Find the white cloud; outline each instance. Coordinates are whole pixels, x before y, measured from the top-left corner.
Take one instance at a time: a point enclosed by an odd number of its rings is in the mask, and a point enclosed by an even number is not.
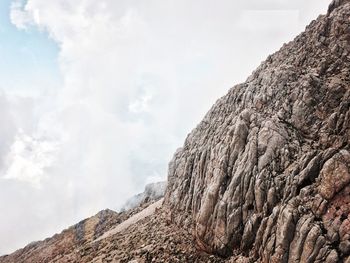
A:
[[[138,98],[137,98],[129,104],[129,110],[134,113],[148,112],[150,111],[150,107],[149,104],[152,98],[152,96],[150,95],[144,95]]]
[[[117,208],[132,194],[141,190],[145,183],[166,177],[167,164],[176,148],[181,145],[186,135],[202,117],[212,104],[234,84],[243,81],[249,74],[267,55],[280,47],[282,43],[291,39],[304,28],[309,19],[326,10],[327,1],[252,1],[225,0],[219,3],[214,1],[156,0],[149,1],[41,0],[27,0],[23,5],[15,0],[11,9],[11,21],[20,29],[35,26],[47,32],[60,48],[58,61],[64,84],[53,92],[40,94],[27,105],[9,104],[6,108],[21,108],[5,117],[15,123],[6,135],[7,141],[0,149],[2,157],[8,157],[2,168],[4,177],[17,180],[0,179],[0,198],[8,197],[11,201],[8,205],[1,204],[0,209],[7,217],[0,218],[0,251],[8,251],[35,239],[43,238],[103,208]],[[30,231],[23,224],[14,230],[12,224],[22,221],[24,216]]]
[[[30,183],[34,187],[40,188],[42,179],[47,176],[45,169],[51,166],[54,162],[55,151],[57,151],[58,143],[40,139],[35,139],[27,135],[20,132],[16,137],[6,158],[8,165],[3,178],[8,179],[17,180]]]
[[[262,32],[271,31],[283,31],[283,29],[287,28],[295,30],[295,28],[299,27],[298,23],[300,14],[299,10],[247,10],[243,11],[237,23],[238,27],[243,30],[256,31],[261,30]],[[278,23],[275,22],[278,21]]]
[[[14,1],[11,5],[11,9],[10,16],[11,22],[16,25],[19,29],[26,29],[29,23],[30,24],[32,22],[32,18],[30,14],[26,12],[23,8],[23,3],[20,1]]]

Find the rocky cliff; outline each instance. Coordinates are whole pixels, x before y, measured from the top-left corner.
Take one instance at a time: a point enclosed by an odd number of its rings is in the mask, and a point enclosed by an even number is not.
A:
[[[335,0],[331,4],[327,13],[311,23],[304,32],[267,59],[245,82],[232,88],[227,95],[218,100],[202,121],[188,136],[183,147],[178,150],[169,165],[168,184],[163,206],[159,207],[161,201],[151,204],[142,202],[137,208],[119,214],[109,211],[82,222],[49,239],[34,243],[10,255],[0,257],[0,262],[245,262],[350,262],[350,0]]]
[[[197,244],[200,249],[223,256],[240,255],[241,259],[264,262],[350,262],[350,109],[350,1],[332,1],[327,14],[310,23],[304,32],[267,59],[245,82],[232,88],[227,95],[218,100],[202,121],[188,136],[182,148],[177,151],[169,166],[168,188],[164,205],[171,210],[173,222],[191,228]]]

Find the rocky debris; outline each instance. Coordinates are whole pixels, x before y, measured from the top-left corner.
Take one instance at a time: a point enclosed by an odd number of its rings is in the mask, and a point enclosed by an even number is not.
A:
[[[126,211],[137,207],[145,203],[147,203],[161,199],[164,195],[166,190],[167,183],[168,182],[164,181],[163,182],[159,182],[147,184],[145,187],[145,191],[132,197],[126,201],[121,210]]]
[[[185,228],[179,227],[171,223],[168,212],[163,209],[158,209],[154,214],[141,220],[124,230],[97,242],[92,243],[83,248],[80,252],[81,257],[79,262],[117,262],[124,263],[136,262],[140,263],[145,262],[210,262],[225,262],[222,258],[202,252],[197,250],[192,235]]]
[[[112,228],[96,239],[95,238],[94,242],[97,242],[103,239],[116,234],[122,231],[131,225],[132,225],[145,218],[153,214],[157,208],[158,208],[162,205],[163,201],[163,199],[161,199],[151,204],[138,213],[130,217],[126,220]]]
[[[144,203],[143,205],[131,210],[119,213],[108,209],[101,211],[94,216],[86,219],[53,236],[42,241],[33,242],[22,249],[20,249],[9,255],[1,256],[0,259],[1,263],[6,262],[7,263],[27,262],[80,262],[77,252],[79,249],[99,238],[105,233],[119,225],[146,208],[153,203]]]
[[[86,262],[121,262],[119,263],[136,262],[210,262],[214,263],[225,262],[221,258],[198,251],[195,246],[192,235],[185,229],[177,226],[171,223],[168,211],[161,209],[157,209],[154,213],[137,221],[125,228],[117,232],[112,232],[107,236],[102,239],[89,240],[85,242],[74,243],[72,236],[63,231],[62,233],[44,241],[39,242],[34,246],[28,246],[8,256],[0,257],[0,262],[22,263],[57,262],[62,263],[73,262],[77,263]],[[75,230],[75,226],[70,228]]]
[[[183,147],[178,150],[169,165],[168,185],[163,206],[157,210],[100,239],[98,237],[127,219],[136,215],[150,204],[147,198],[139,197],[140,205],[129,211],[117,214],[108,211],[76,225],[49,239],[33,243],[11,255],[0,257],[0,262],[238,262],[246,263],[255,262],[341,262],[350,263],[350,32],[350,0],[334,0],[330,6],[327,14],[312,22],[301,35],[272,55],[243,83],[234,87],[212,107],[204,119],[188,136]]]
[[[242,262],[350,262],[350,43],[350,0],[336,0],[330,5],[328,13],[310,24],[305,31],[268,58],[245,82],[232,88],[227,95],[218,100],[202,121],[188,136],[183,147],[176,152],[169,166],[168,184],[164,206],[171,211],[172,223],[192,229],[197,245],[201,250],[227,257],[233,255]]]

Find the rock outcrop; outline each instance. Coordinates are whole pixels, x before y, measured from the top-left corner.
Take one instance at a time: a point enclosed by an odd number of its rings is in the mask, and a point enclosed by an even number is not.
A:
[[[268,58],[245,82],[232,88],[227,95],[218,100],[202,121],[188,136],[182,148],[177,151],[169,166],[168,186],[164,205],[171,211],[173,223],[191,228],[199,249],[226,257],[234,255],[248,262],[350,262],[350,77],[350,0],[338,0],[332,2],[327,13],[311,23],[305,31]]]
[[[168,184],[162,208],[157,208],[161,201],[150,206],[156,198],[151,188],[136,198],[137,208],[119,213],[105,211],[72,227],[49,239],[34,243],[10,255],[0,257],[0,262],[240,262],[303,262],[350,263],[350,0],[336,0],[331,3],[327,13],[311,23],[304,32],[267,59],[244,83],[234,87],[212,107],[203,120],[188,136],[183,147],[178,150],[169,165]]]

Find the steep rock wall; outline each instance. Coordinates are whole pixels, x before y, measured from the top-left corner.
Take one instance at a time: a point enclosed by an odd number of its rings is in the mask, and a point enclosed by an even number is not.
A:
[[[164,205],[170,209],[173,221],[191,228],[198,246],[205,251],[225,256],[236,255],[263,262],[350,262],[350,109],[350,1],[336,0],[330,5],[328,13],[310,24],[304,32],[267,59],[245,82],[232,88],[227,95],[218,100],[202,121],[188,136],[183,147],[176,152],[169,166],[168,185]]]

